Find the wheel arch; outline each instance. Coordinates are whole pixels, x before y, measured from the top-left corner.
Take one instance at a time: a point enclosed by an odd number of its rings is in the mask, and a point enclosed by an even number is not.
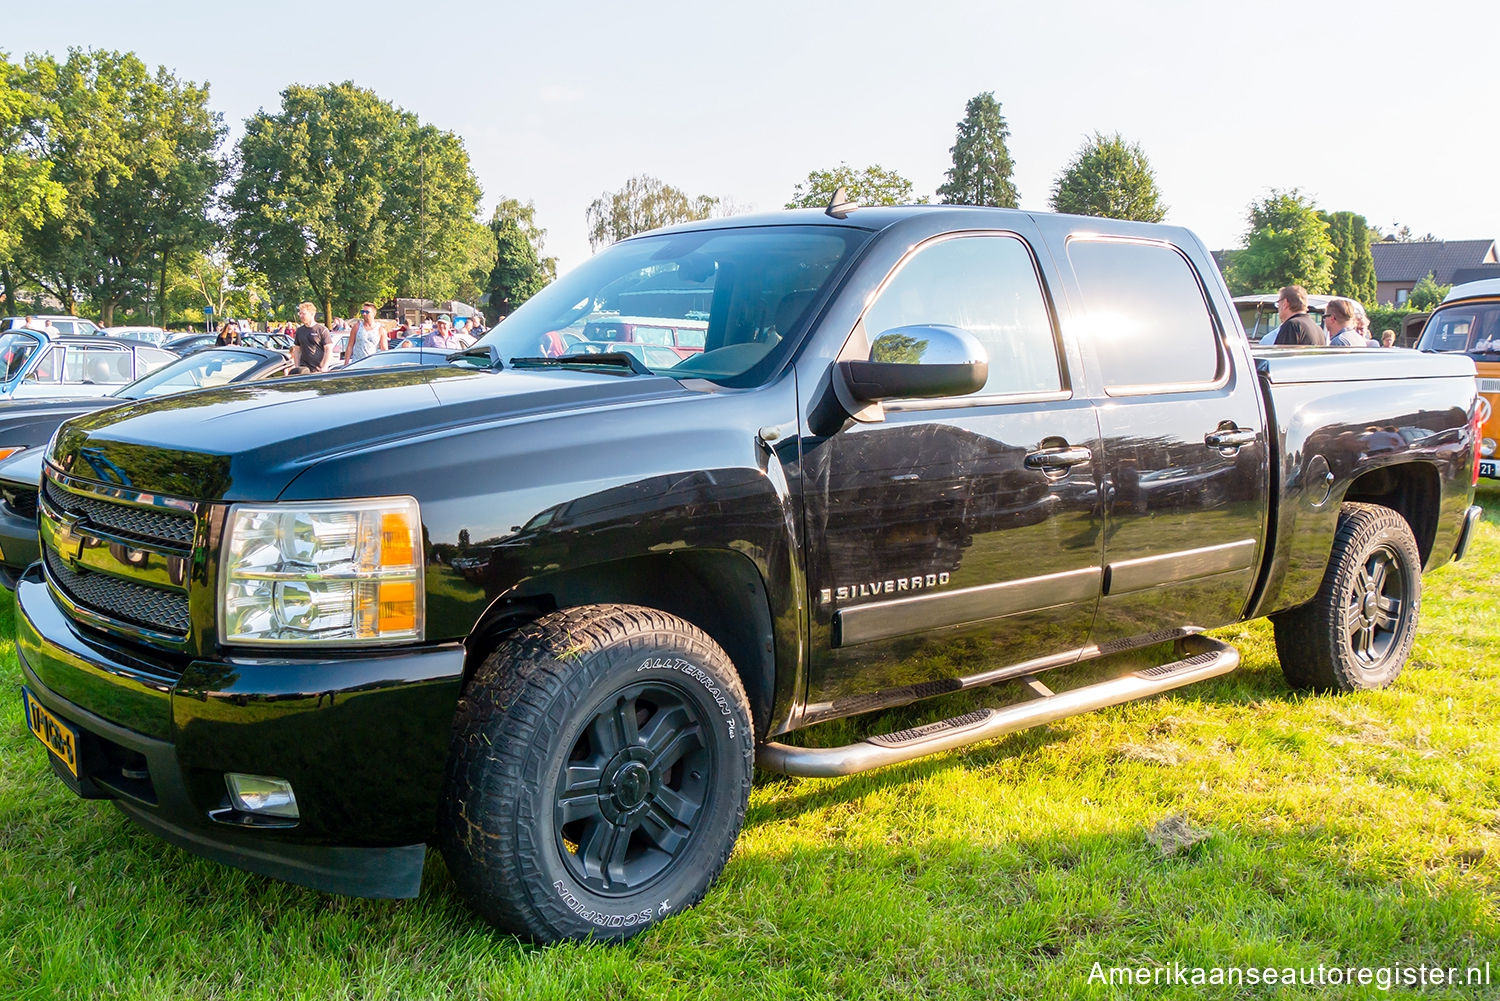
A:
[[[708,549],[650,554],[576,567],[529,579],[497,598],[483,613],[466,641],[465,681],[507,636],[522,625],[558,609],[605,603],[636,604],[676,615],[702,629],[722,647],[734,665],[749,699],[757,738],[764,738],[773,715],[776,692],[775,629],[765,583],[753,560],[736,551]]]
[[[1395,511],[1406,521],[1417,544],[1424,569],[1430,565],[1440,519],[1442,494],[1440,473],[1435,465],[1420,461],[1410,461],[1382,466],[1365,471],[1353,480],[1342,498],[1343,502],[1359,502],[1379,505]]]

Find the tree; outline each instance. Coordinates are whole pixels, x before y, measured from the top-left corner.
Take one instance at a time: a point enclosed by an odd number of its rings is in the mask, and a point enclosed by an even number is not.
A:
[[[502,319],[556,278],[556,258],[541,256],[545,231],[536,225],[534,204],[528,202],[524,204],[515,199],[502,199],[495,209],[490,223],[497,245],[497,254],[488,281],[489,306],[492,320]]]
[[[236,151],[238,174],[226,201],[231,211],[231,240],[238,258],[265,275],[273,287],[298,288],[322,304],[325,317],[352,311],[362,301],[382,302],[404,289],[440,298],[477,298],[493,251],[493,237],[476,219],[480,192],[461,142],[350,82],[313,88],[294,84],[283,91],[280,111],[252,116]]]
[[[1334,252],[1332,286],[1334,294],[1373,304],[1376,296],[1376,283],[1373,256],[1370,250],[1371,231],[1364,216],[1348,211],[1318,214],[1327,225]]]
[[[966,103],[965,116],[958,124],[955,144],[950,149],[953,165],[946,173],[947,180],[936,192],[943,203],[1014,208],[1018,206],[1018,193],[1012,180],[1014,165],[1006,143],[1010,131],[992,92],[983,92]]]
[[[27,85],[33,94],[56,109],[43,142],[53,175],[65,192],[61,212],[28,232],[14,255],[17,269],[46,293],[71,306],[76,298],[89,303],[109,326],[118,307],[144,294],[166,255],[180,248],[207,246],[213,235],[207,209],[223,169],[215,156],[224,131],[218,115],[207,108],[208,86],[179,81],[160,66],[153,76],[134,54],[74,49],[61,65],[49,56],[27,58]]]
[[[1408,297],[1407,304],[1416,311],[1429,311],[1435,309],[1443,300],[1451,289],[1452,285],[1442,285],[1437,283],[1434,272],[1428,272],[1414,287]]]
[[[389,185],[385,211],[395,232],[408,234],[396,241],[396,287],[429,299],[477,302],[486,286],[495,251],[495,240],[489,229],[477,220],[481,191],[460,138],[429,125],[414,126],[402,142],[407,150],[406,169],[395,173]]]
[[[1310,293],[1328,293],[1332,286],[1333,247],[1325,223],[1310,202],[1297,189],[1272,191],[1267,198],[1250,206],[1246,248],[1235,257],[1230,276],[1230,286],[1236,294],[1273,292],[1286,285],[1299,283]]]
[[[53,165],[46,155],[45,138],[56,108],[26,87],[26,74],[0,51],[0,282],[3,286],[6,313],[18,312],[8,260],[25,233],[62,214],[67,192],[52,175]]]
[[[856,170],[842,162],[838,167],[828,170],[810,172],[806,180],[796,186],[792,198],[785,207],[789,209],[802,208],[822,208],[827,206],[838,189],[842,187],[851,199],[860,205],[895,205],[924,203],[927,199],[913,197],[912,183],[904,177],[876,164],[862,170]]]
[[[1089,216],[1159,223],[1166,215],[1166,206],[1162,204],[1153,171],[1140,144],[1128,143],[1119,132],[1109,137],[1097,132],[1080,147],[1073,159],[1056,180],[1050,202],[1055,211]]]
[[[718,199],[708,195],[690,196],[683,191],[649,175],[639,175],[629,179],[619,191],[605,192],[586,209],[586,217],[591,247],[597,248],[655,228],[708,218],[717,206]]]

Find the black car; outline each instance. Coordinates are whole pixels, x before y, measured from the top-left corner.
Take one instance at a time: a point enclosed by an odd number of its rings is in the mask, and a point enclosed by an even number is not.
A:
[[[17,574],[38,556],[36,528],[37,494],[41,476],[43,447],[66,419],[128,402],[279,376],[289,370],[290,362],[279,352],[250,347],[207,349],[172,362],[106,396],[14,403],[0,411],[0,584],[13,588]]]
[[[223,863],[326,890],[379,897],[416,896],[434,843],[458,892],[496,925],[536,939],[620,940],[696,904],[731,856],[757,768],[800,776],[839,776],[915,758],[1218,676],[1239,666],[1237,650],[1200,632],[1269,614],[1284,674],[1295,688],[1382,689],[1402,672],[1418,628],[1423,573],[1462,557],[1481,512],[1472,502],[1480,455],[1474,365],[1466,356],[1249,347],[1214,258],[1188,229],[1116,220],[954,206],[831,208],[712,220],[624,239],[542,290],[449,364],[334,373],[144,402],[68,421],[47,449],[38,523],[43,558],[17,582],[16,640],[27,720],[60,780],[81,797],[107,799],[152,834]],[[705,314],[702,352],[657,361],[619,352],[540,358],[540,347],[605,315],[688,321]],[[836,747],[780,739],[812,724],[1005,681],[981,708]],[[1176,659],[1144,669],[1102,657],[1177,642]],[[131,844],[123,864],[142,870],[179,863]]]

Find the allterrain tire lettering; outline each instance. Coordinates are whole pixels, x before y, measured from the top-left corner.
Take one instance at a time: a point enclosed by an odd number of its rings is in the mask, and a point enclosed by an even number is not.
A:
[[[649,670],[666,670],[677,671],[700,683],[714,700],[725,720],[730,738],[736,736],[736,726],[734,714],[727,700],[709,676],[695,666],[681,659],[648,658],[637,667],[637,672]]]
[[[652,917],[652,910],[648,908],[642,911],[622,915],[618,914],[608,914],[586,908],[566,887],[562,880],[555,880],[553,885],[563,903],[575,914],[581,918],[600,927],[609,928],[631,927],[649,922]]]

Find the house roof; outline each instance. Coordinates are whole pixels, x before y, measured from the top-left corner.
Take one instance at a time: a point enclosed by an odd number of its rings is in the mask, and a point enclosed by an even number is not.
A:
[[[1498,262],[1496,240],[1398,242],[1383,242],[1370,245],[1378,282],[1416,282],[1429,273],[1434,273],[1437,284],[1453,284],[1455,272]]]

